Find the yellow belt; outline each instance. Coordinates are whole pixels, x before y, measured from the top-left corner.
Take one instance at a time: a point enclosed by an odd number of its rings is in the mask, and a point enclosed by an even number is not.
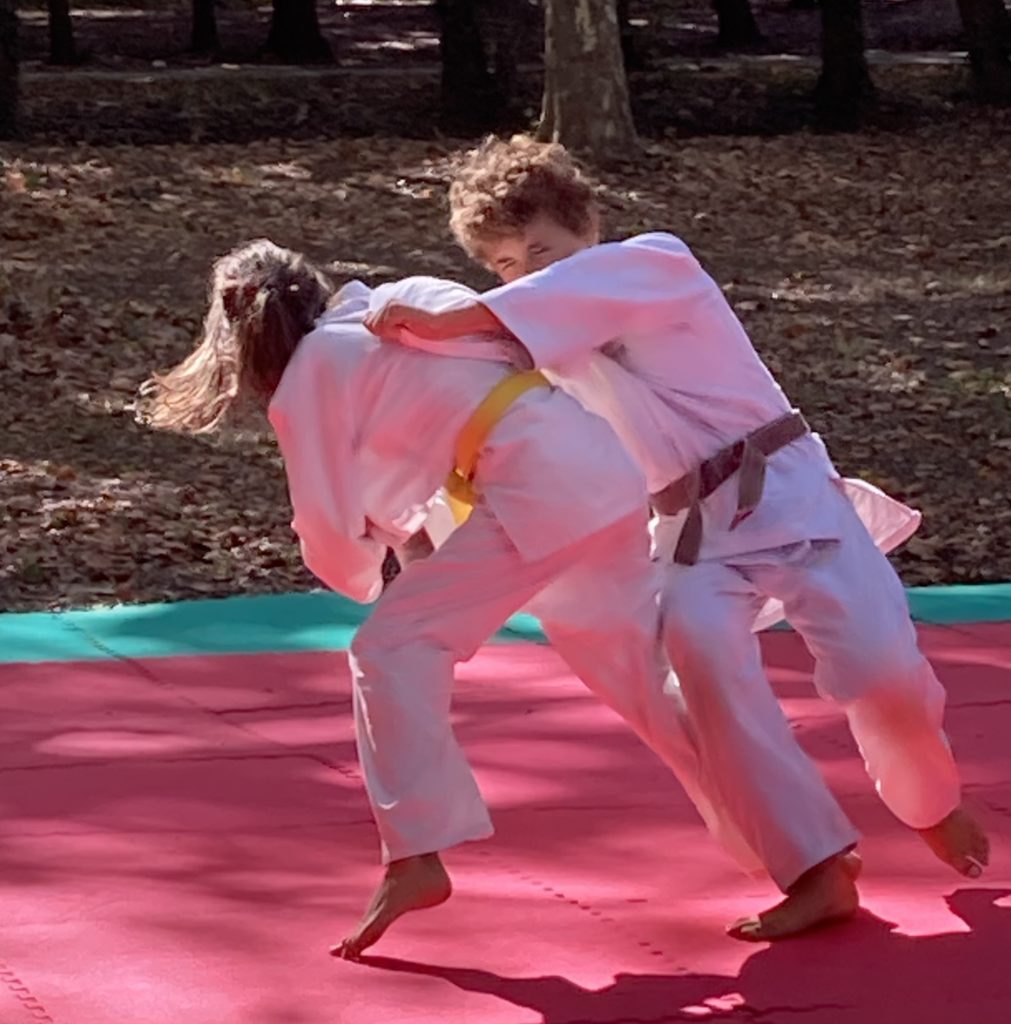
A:
[[[458,525],[466,521],[478,497],[474,481],[479,456],[491,432],[511,406],[519,397],[532,388],[552,386],[539,370],[512,374],[499,382],[479,405],[462,429],[457,440],[454,467],[445,484],[451,510]]]

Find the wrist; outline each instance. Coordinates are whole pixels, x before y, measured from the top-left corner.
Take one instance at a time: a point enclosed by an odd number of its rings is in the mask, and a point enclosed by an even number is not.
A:
[[[443,314],[446,318],[445,327],[452,330],[455,336],[474,334],[494,333],[502,329],[502,325],[486,306],[477,302]]]

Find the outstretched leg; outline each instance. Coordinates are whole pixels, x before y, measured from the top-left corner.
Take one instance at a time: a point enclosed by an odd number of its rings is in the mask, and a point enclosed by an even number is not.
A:
[[[860,860],[849,851],[858,837],[813,767],[798,748],[764,676],[750,626],[758,600],[743,579],[718,565],[716,577],[705,571],[684,576],[684,609],[665,607],[674,617],[665,639],[680,674],[680,687],[663,656],[655,591],[660,582],[640,525],[632,521],[626,530],[615,529],[610,533],[611,553],[601,548],[599,565],[592,557],[538,596],[530,609],[540,615],[551,642],[596,694],[617,711],[676,774],[712,832],[747,871],[765,867],[789,895],[754,938],[781,937],[851,915],[856,899],[855,880]],[[726,595],[724,574],[738,583],[738,593]]]
[[[662,605],[666,647],[679,679],[698,742],[705,786],[738,829],[787,898],[757,918],[736,922],[729,930],[735,937],[759,939],[783,938],[851,915],[857,903],[855,880],[860,861],[851,852],[859,836],[828,789],[816,767],[799,747],[765,674],[758,642],[750,629],[765,598],[739,571],[728,565],[710,561],[688,568],[668,567]]]

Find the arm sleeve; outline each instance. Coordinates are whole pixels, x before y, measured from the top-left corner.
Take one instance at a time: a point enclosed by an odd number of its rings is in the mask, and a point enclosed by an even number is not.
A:
[[[353,453],[354,424],[351,419],[348,382],[333,358],[329,358],[324,345],[298,354],[290,368],[270,408],[269,417],[278,440],[284,462],[293,514],[292,526],[299,539],[305,565],[328,587],[364,604],[376,600],[382,592],[382,569],[387,547],[370,536],[360,499],[359,467]]]
[[[532,355],[538,367],[561,369],[618,337],[639,332],[653,331],[688,320],[688,306],[715,286],[683,242],[673,236],[661,233],[640,236],[621,243],[595,245],[537,272],[485,293],[480,299]]]
[[[370,295],[370,312],[379,312],[388,302],[395,301],[432,313],[439,313],[477,303],[480,298],[478,293],[467,287],[451,281],[427,277],[415,277],[378,286]],[[420,338],[408,331],[400,330],[399,343],[407,347],[443,356],[522,365],[525,354],[517,352],[516,342],[511,339],[486,335],[475,335],[447,341],[433,341]]]

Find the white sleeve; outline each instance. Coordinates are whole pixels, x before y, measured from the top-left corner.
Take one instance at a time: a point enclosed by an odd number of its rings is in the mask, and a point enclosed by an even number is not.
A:
[[[351,451],[355,425],[351,422],[348,381],[334,358],[328,358],[329,345],[322,344],[296,354],[270,406],[269,417],[281,449],[294,516],[292,526],[298,536],[305,565],[328,587],[364,604],[376,600],[382,592],[382,568],[386,546],[370,536],[362,507],[358,465]]]
[[[716,287],[683,242],[671,235],[656,233],[636,237],[624,242],[595,245],[553,265],[483,294],[480,301],[520,340],[533,357],[537,366],[559,370],[615,339],[632,333],[654,331],[689,319],[688,305]]]
[[[378,286],[370,295],[370,311],[377,312],[390,302],[395,301],[432,313],[440,313],[478,302],[481,295],[466,286],[450,281],[436,278],[416,276]],[[444,341],[433,341],[420,338],[408,331],[400,330],[399,341],[403,346],[443,356],[515,364],[523,358],[522,353],[517,353],[514,341],[504,337],[474,336]]]

